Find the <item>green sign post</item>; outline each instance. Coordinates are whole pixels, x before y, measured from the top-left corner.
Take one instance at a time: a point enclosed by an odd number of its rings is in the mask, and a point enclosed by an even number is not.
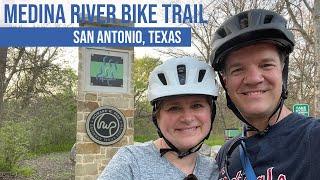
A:
[[[309,116],[309,105],[307,104],[297,104],[293,105],[293,112],[294,112],[307,116]]]

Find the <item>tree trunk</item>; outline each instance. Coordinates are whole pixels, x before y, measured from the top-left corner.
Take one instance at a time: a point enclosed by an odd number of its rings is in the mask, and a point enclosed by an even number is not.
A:
[[[315,82],[314,80],[315,85],[315,89],[314,108],[314,115],[315,117],[319,117],[320,115],[320,71],[320,62],[319,64],[320,58],[320,15],[320,1],[318,0],[314,0],[314,27],[315,51]]]
[[[8,49],[7,47],[5,48],[0,48],[0,117],[3,117],[4,97],[4,91],[5,77],[6,67],[7,55]],[[0,125],[2,124],[3,120],[4,119],[0,118]]]

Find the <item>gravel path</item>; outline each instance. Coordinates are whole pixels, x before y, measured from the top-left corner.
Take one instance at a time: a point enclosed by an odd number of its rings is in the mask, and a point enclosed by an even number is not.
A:
[[[4,179],[9,180],[11,179],[16,180],[73,180],[74,172],[74,166],[70,160],[69,157],[69,152],[64,152],[62,153],[53,153],[45,155],[40,156],[29,160],[24,160],[24,161],[20,163],[24,166],[25,166],[33,168],[36,172],[32,176],[27,178],[25,177],[7,177]],[[1,176],[0,179],[2,179]]]

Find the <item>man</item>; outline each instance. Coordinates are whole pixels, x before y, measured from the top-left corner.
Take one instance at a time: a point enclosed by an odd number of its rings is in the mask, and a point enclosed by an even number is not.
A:
[[[221,83],[226,91],[227,105],[238,118],[246,124],[247,130],[245,137],[231,140],[222,147],[216,159],[220,170],[220,179],[246,179],[283,179],[320,179],[320,157],[318,153],[320,148],[320,123],[313,118],[293,113],[284,105],[284,101],[287,97],[287,87],[289,54],[293,51],[294,39],[292,32],[286,28],[286,20],[275,12],[259,9],[253,9],[236,15],[230,18],[216,31],[213,43],[213,49],[211,61],[213,67],[218,72]]]

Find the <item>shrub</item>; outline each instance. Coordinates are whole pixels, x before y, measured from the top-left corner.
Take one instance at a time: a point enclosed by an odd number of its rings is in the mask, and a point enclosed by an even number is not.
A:
[[[70,150],[75,141],[76,133],[76,122],[75,118],[76,112],[76,104],[73,97],[68,97],[60,95],[56,95],[53,99],[52,97],[48,98],[38,99],[38,101],[33,104],[34,111],[30,110],[27,111],[31,112],[35,112],[29,119],[32,125],[30,128],[30,132],[32,137],[30,140],[30,146],[29,148],[32,153],[39,154],[55,152]]]
[[[25,123],[7,122],[5,122],[3,126],[0,129],[0,170],[5,171],[11,171],[13,167],[15,167],[16,166],[18,161],[26,155],[27,155],[28,151],[27,147],[29,146],[28,135],[28,134]]]

